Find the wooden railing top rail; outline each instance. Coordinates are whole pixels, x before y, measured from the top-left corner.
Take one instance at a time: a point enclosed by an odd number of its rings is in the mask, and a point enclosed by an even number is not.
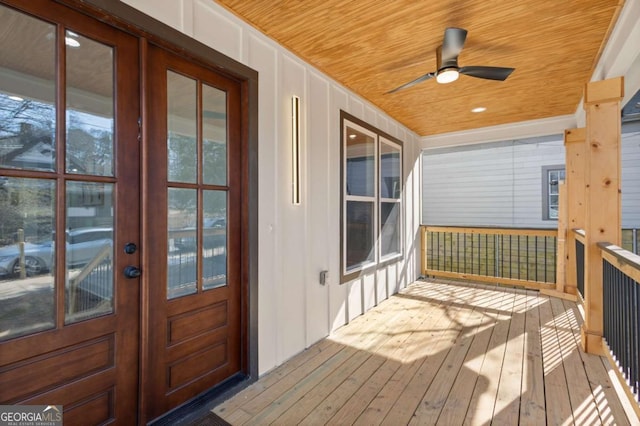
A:
[[[575,228],[571,231],[575,234],[575,238],[584,244],[585,243],[586,233],[583,229]]]
[[[428,232],[447,232],[471,234],[482,234],[505,235],[535,236],[548,237],[557,237],[557,229],[524,228],[508,228],[486,227],[470,227],[448,226],[443,226],[421,225]]]
[[[602,252],[602,257],[626,275],[630,277],[635,281],[640,284],[640,256],[635,254],[620,247],[606,242],[601,242],[597,244]]]

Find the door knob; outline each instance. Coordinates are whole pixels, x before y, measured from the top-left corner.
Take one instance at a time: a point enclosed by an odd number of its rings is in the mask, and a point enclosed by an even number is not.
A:
[[[141,269],[137,267],[129,265],[124,268],[124,273],[125,277],[130,278],[136,278],[140,277],[141,273]]]

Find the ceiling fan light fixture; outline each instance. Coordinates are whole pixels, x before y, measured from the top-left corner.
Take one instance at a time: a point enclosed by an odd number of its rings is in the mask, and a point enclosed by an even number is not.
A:
[[[437,72],[436,81],[441,84],[445,84],[450,83],[458,79],[459,73],[457,68],[446,68]]]

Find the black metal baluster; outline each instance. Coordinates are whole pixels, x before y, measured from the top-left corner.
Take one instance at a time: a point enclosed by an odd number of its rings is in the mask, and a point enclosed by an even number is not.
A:
[[[513,264],[512,257],[513,252],[512,243],[512,235],[509,235],[509,278],[513,278],[512,269]]]
[[[474,258],[475,260],[474,253],[474,235],[476,235],[472,233],[471,236],[471,274],[475,273],[474,272]]]
[[[484,234],[485,246],[485,274],[483,274],[489,276],[488,269],[488,254],[489,250],[488,248],[488,244],[487,237],[488,239],[488,234]]]
[[[460,273],[460,234],[458,231],[456,234],[456,272]]]
[[[501,264],[500,272],[500,276],[503,276],[504,274],[504,258],[505,260],[504,251],[504,235],[501,235],[500,238],[500,246],[501,254],[500,258]]]
[[[632,284],[633,286],[633,305],[632,312],[634,313],[633,324],[633,342],[632,346],[634,355],[633,364],[635,370],[632,382],[634,387],[634,391],[636,396],[636,400],[638,400],[640,395],[640,312],[640,298],[639,283],[634,281]]]
[[[518,269],[518,279],[521,279],[521,259],[520,240],[520,236],[516,236],[517,242],[517,249]]]
[[[637,288],[638,284],[634,280],[630,280],[631,289],[630,290],[630,309],[632,314],[630,320],[631,332],[629,345],[631,349],[631,372],[630,383],[636,396],[638,395],[638,368],[639,370],[638,348],[638,315],[637,292]]]
[[[531,271],[532,276],[534,281],[538,281],[537,277],[538,275],[537,271],[538,267],[538,257],[539,257],[537,252],[538,242],[538,236],[532,236],[533,242],[533,248],[535,252],[533,256],[534,264],[532,265],[533,267]],[[530,254],[530,250],[528,250],[529,255]]]
[[[453,232],[450,232],[450,237],[449,241],[450,241],[449,253],[449,257],[450,261],[449,270],[452,272],[457,272],[454,270],[457,266],[454,263],[454,248],[455,250],[454,241],[454,235],[455,231],[451,231]]]
[[[463,252],[464,272],[467,273],[467,254],[466,231],[463,235]]]

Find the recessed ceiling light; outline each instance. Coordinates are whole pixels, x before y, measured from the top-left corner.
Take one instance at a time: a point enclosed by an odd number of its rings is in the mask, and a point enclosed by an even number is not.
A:
[[[24,101],[25,100],[21,97],[13,95],[7,97],[9,98],[9,99],[20,102]]]
[[[471,112],[476,113],[478,113],[486,111],[487,108],[485,107],[476,107],[471,110]]]
[[[350,134],[349,137],[351,139],[355,139],[356,137],[356,135],[354,134]]]

